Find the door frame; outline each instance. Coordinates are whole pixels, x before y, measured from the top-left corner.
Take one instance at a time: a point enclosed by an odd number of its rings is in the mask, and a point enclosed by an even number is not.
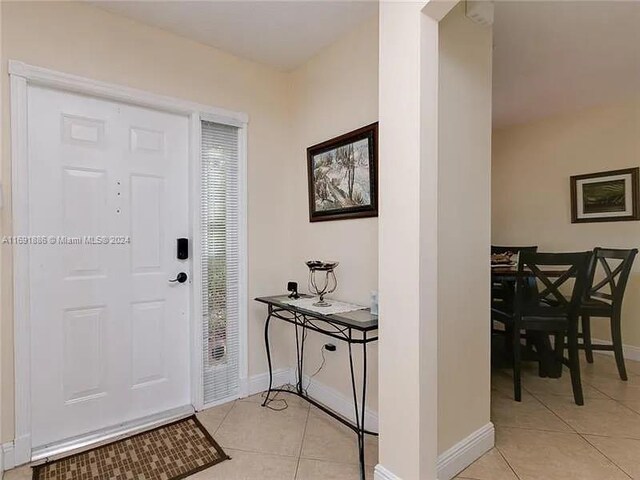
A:
[[[202,294],[200,261],[193,261],[201,257],[200,218],[201,119],[239,127],[239,262],[239,332],[240,396],[246,396],[248,388],[247,271],[247,137],[248,115],[241,113],[156,94],[124,86],[107,83],[9,60],[10,90],[10,111],[12,179],[12,236],[29,236],[28,143],[27,93],[29,85],[43,86],[60,91],[75,93],[181,115],[189,119],[189,235],[192,239],[191,260],[192,281],[190,285],[190,382],[192,406],[198,411],[204,407],[203,395],[202,308],[201,304]],[[30,295],[29,248],[12,248],[13,270],[14,386],[15,403],[14,465],[25,464],[32,460],[30,383],[31,379],[30,350],[31,341],[30,320]],[[165,421],[168,417],[155,416],[140,423],[123,425],[120,430],[107,429],[102,436],[91,435],[92,441],[101,440]],[[87,439],[80,438],[64,450],[81,446]]]

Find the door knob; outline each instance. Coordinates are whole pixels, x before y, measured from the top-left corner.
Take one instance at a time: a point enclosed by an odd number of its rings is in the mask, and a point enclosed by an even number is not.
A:
[[[188,278],[187,274],[184,272],[179,272],[174,280],[169,280],[170,283],[176,283],[174,282],[182,283],[186,282]]]

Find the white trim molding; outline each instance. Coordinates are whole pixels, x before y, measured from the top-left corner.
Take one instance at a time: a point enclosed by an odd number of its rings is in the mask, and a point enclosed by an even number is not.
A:
[[[1,451],[0,455],[2,456],[2,465],[3,469],[0,472],[5,471],[12,469],[16,466],[15,460],[15,456],[14,443],[12,442],[8,442],[1,445]]]
[[[374,470],[374,480],[402,480],[401,478],[393,473],[382,465],[377,463]]]
[[[355,423],[355,414],[353,400],[352,396],[347,396],[342,393],[315,380],[310,380],[309,376],[305,375],[304,378],[305,385],[309,385],[308,390],[309,395],[335,412]],[[365,408],[365,429],[375,432],[378,432],[378,413],[368,408]],[[292,378],[294,378],[295,370],[292,370]]]
[[[623,355],[625,359],[635,361],[640,361],[640,347],[629,345],[623,345]],[[607,340],[596,339],[592,339],[592,343],[595,345],[611,345],[611,341]],[[593,350],[594,354],[603,354],[613,356],[615,352],[609,351]]]
[[[268,373],[263,373],[252,376],[241,387],[241,391],[247,392],[244,396],[254,395],[266,391],[269,386],[269,377]],[[291,377],[291,370],[288,368],[284,368],[273,371],[273,387],[278,387],[290,383]]]
[[[493,423],[489,422],[449,449],[438,456],[437,470],[438,480],[450,480],[489,450],[494,447],[495,441],[495,429]]]
[[[193,240],[192,279],[199,279],[197,263],[193,259],[198,258],[200,233],[198,217],[199,212],[200,138],[199,128],[201,119],[238,127],[240,143],[239,156],[241,165],[239,170],[241,200],[239,233],[240,237],[240,258],[247,259],[247,150],[246,146],[248,114],[242,113],[151,93],[124,86],[107,83],[9,60],[11,111],[12,211],[13,235],[29,235],[29,223],[28,188],[27,95],[28,85],[36,85],[182,115],[190,118],[189,148],[191,229],[190,236]],[[14,323],[15,401],[15,438],[10,451],[3,447],[3,459],[5,468],[28,463],[32,458],[30,396],[31,373],[29,271],[28,249],[13,249]],[[201,310],[201,289],[198,282],[190,282],[192,293],[190,309],[191,348],[191,384],[192,404],[197,410],[203,406],[202,379]],[[240,383],[247,384],[248,353],[247,330],[247,269],[246,261],[241,266],[240,287],[240,333],[246,337],[240,339]]]
[[[355,416],[352,398],[343,394],[332,388],[321,383],[314,379],[310,381],[310,377],[305,375],[303,380],[305,386],[309,385],[308,390],[309,395],[317,401],[342,416],[352,421],[355,421]],[[247,389],[249,396],[266,391],[269,385],[269,376],[267,372],[251,376]],[[295,385],[296,381],[295,369],[284,368],[273,371],[273,387],[278,387],[287,384]],[[365,429],[376,432],[378,431],[378,413],[368,408],[365,411]]]
[[[11,76],[25,78],[30,84],[41,85],[60,90],[79,93],[92,96],[184,115],[190,115],[196,111],[208,120],[238,127],[245,127],[249,120],[248,114],[201,104],[189,101],[151,93],[146,91],[124,86],[99,81],[31,65],[19,61],[9,60],[8,65],[8,71]]]
[[[29,462],[31,456],[30,365],[30,301],[28,269],[29,263],[29,248],[13,248],[13,323],[14,333],[15,417],[14,466]],[[27,125],[27,78],[11,74],[10,82],[11,96],[11,120],[12,202],[13,235],[29,235],[28,179],[27,160],[28,156]]]
[[[453,478],[492,448],[494,447],[495,441],[495,429],[493,424],[490,422],[485,425],[438,456],[437,469],[437,480],[449,480]],[[401,478],[382,465],[382,464],[375,465],[374,476],[374,480],[401,480]]]

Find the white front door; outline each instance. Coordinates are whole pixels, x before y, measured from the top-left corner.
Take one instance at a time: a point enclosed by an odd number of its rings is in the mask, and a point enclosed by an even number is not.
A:
[[[189,236],[188,191],[189,121],[186,117],[65,92],[30,86],[28,90],[29,196],[30,257],[31,378],[32,448],[40,447],[190,404],[189,345],[189,283],[169,283],[180,271],[190,275],[190,260],[176,259],[176,238]]]

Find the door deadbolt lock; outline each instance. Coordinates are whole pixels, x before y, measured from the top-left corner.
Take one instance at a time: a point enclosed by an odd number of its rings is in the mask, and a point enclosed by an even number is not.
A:
[[[187,281],[188,277],[186,273],[184,272],[179,272],[174,280],[169,280],[170,283],[184,283]]]

